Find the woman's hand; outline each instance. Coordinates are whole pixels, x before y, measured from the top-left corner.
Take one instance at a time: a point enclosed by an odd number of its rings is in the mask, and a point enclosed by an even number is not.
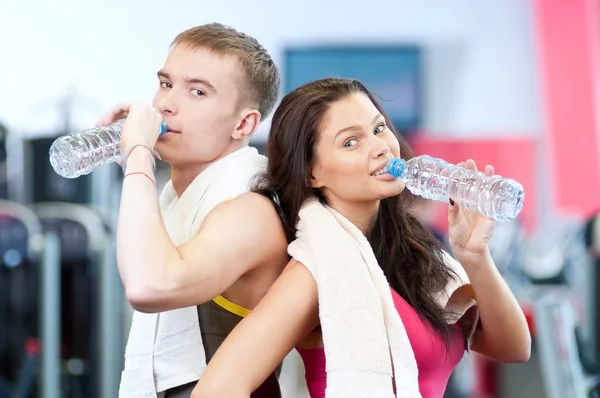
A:
[[[449,227],[449,240],[455,255],[458,258],[467,256],[470,257],[488,254],[489,249],[488,244],[492,236],[495,224],[494,220],[485,217],[476,211],[470,211],[460,207],[460,203],[451,197],[448,213]],[[457,164],[458,166],[477,171],[476,163],[470,159],[465,162]],[[485,166],[485,174],[489,176],[494,175],[494,168],[490,165]]]

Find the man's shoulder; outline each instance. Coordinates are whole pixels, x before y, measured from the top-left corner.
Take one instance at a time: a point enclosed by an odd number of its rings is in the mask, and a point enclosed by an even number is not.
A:
[[[270,199],[260,194],[253,192],[248,192],[237,196],[218,205],[208,216],[203,226],[212,230],[225,228],[231,231],[229,233],[232,238],[244,236],[244,239],[252,240],[258,244],[262,242],[274,245],[280,241],[287,246],[287,241],[281,220],[273,204]]]
[[[237,217],[246,215],[254,217],[256,216],[267,217],[274,215],[278,217],[276,210],[270,199],[261,194],[251,191],[238,194],[230,197],[222,201],[213,211],[231,214],[232,215]]]

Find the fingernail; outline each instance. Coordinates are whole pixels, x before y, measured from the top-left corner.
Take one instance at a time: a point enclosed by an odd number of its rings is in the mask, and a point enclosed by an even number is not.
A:
[[[453,199],[449,199],[449,202],[451,206],[454,206],[454,202]]]

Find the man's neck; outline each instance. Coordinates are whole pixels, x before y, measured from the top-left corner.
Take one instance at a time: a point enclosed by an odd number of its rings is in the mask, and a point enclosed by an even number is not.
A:
[[[173,187],[178,197],[181,197],[182,195],[192,182],[207,168],[212,164],[227,156],[232,153],[247,146],[239,146],[232,147],[222,153],[212,161],[204,163],[198,163],[191,165],[185,165],[180,167],[171,165],[171,179]]]

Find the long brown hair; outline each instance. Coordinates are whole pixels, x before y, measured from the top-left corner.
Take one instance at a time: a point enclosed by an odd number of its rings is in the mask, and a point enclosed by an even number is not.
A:
[[[258,180],[254,190],[270,198],[274,198],[289,241],[294,240],[300,208],[309,197],[315,195],[325,204],[326,199],[320,190],[311,188],[311,169],[315,161],[316,145],[319,138],[319,126],[330,106],[354,93],[362,93],[368,97],[384,117],[388,126],[399,139],[402,157],[409,160],[413,154],[407,142],[396,133],[387,114],[366,87],[357,80],[329,78],[312,82],[301,86],[284,97],[273,117],[267,145],[268,169]],[[443,338],[448,348],[452,329],[445,319],[448,314],[435,302],[434,295],[444,289],[452,275],[442,259],[442,245],[432,234],[409,210],[419,199],[411,194],[408,190],[404,190],[400,195],[381,200],[378,212],[367,235],[377,259],[392,288],[402,296]]]

